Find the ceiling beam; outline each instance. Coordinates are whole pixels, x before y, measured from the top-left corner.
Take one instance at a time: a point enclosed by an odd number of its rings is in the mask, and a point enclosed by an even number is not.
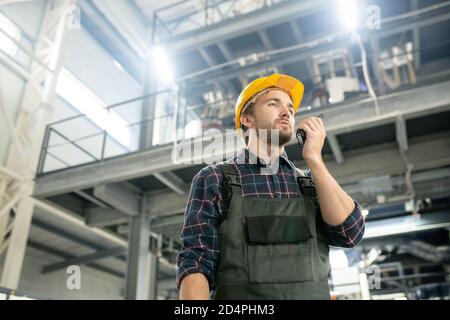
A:
[[[91,0],[99,10],[100,10],[127,42],[139,56],[144,61],[147,57],[149,52],[148,41],[149,39],[147,26],[141,24],[141,19],[132,19],[133,17],[137,17],[129,3],[129,1],[105,1]]]
[[[127,41],[115,28],[111,23],[95,5],[90,1],[82,1],[77,4],[81,10],[81,24],[115,60],[117,60],[124,68],[138,83],[142,83],[144,78],[143,68],[144,62],[134,49],[128,45]]]
[[[27,245],[31,248],[59,257],[66,259],[72,259],[75,257],[74,256],[60,250],[55,249],[48,246],[32,240],[28,240]],[[120,278],[124,278],[125,276],[124,274],[103,266],[93,263],[88,263],[87,266],[91,267],[96,270],[99,271],[107,273]]]
[[[235,59],[235,57],[234,55],[229,48],[229,47],[225,41],[221,41],[223,42],[219,42],[217,45],[222,54],[226,60],[227,61],[231,61]],[[243,76],[237,76],[240,82],[242,87],[244,87],[246,84],[246,78]],[[231,77],[231,78],[227,80],[232,80],[237,77]],[[220,82],[223,82],[219,80],[217,80]]]
[[[121,224],[128,223],[129,217],[120,211],[115,209],[109,208],[100,208],[94,207],[96,208],[89,208],[85,209],[85,219],[86,225],[91,226],[104,227]]]
[[[209,67],[212,67],[217,64],[217,61],[209,54],[205,48],[200,48],[198,49],[200,54],[206,63]],[[216,89],[216,90],[224,92],[223,93],[224,97],[227,96],[227,92],[228,92],[227,88],[224,84],[220,82],[215,81],[213,82]]]
[[[94,187],[94,195],[98,198],[107,203],[114,208],[122,212],[127,215],[135,216],[140,214],[140,191],[128,183],[113,183],[109,184],[105,184],[98,186]]]
[[[258,34],[262,42],[265,49],[265,50],[270,51],[275,49],[275,48],[271,39],[268,33],[265,29],[263,29],[258,31]],[[276,73],[286,73],[281,65],[276,67],[275,66]]]
[[[176,193],[180,195],[184,195],[187,193],[188,189],[185,184],[183,180],[177,176],[172,172],[165,172],[161,173],[155,173],[154,175],[155,177],[169,188]]]
[[[333,2],[329,0],[306,0],[304,1],[284,1],[250,13],[234,17],[233,19],[227,19],[221,22],[189,32],[178,35],[162,41],[162,43],[173,51],[180,52],[194,48],[203,47],[217,42],[217,40],[223,41],[256,31],[274,25],[279,24],[279,21],[284,21],[292,19],[296,17],[303,16],[322,10]]]
[[[293,19],[289,21],[289,25],[291,29],[295,39],[298,44],[299,44],[305,41],[305,38],[300,29],[296,20],[297,19]],[[306,57],[305,62],[309,74],[309,78],[311,78],[313,83],[315,84],[321,81],[315,78],[317,78],[313,68],[314,61],[311,56],[307,58]]]
[[[125,253],[126,249],[122,247],[115,248],[110,248],[99,251],[98,252],[82,256],[74,257],[69,258],[61,262],[50,264],[43,266],[41,273],[44,274],[67,268],[69,266],[74,265],[78,265],[89,264],[95,261],[103,259],[110,257],[114,257]]]

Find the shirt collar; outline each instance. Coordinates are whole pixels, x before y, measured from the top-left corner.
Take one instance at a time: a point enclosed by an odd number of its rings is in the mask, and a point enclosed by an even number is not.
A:
[[[240,151],[235,158],[235,162],[238,164],[253,165],[257,165],[262,167],[266,166],[265,162],[252,152],[246,147],[245,147],[240,150]],[[283,163],[287,164],[291,169],[293,169],[293,165],[289,159],[288,158],[286,151],[282,151],[284,152],[279,156],[280,162],[280,164]]]

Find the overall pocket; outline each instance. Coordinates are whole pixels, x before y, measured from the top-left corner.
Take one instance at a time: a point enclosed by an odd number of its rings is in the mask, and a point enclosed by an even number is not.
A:
[[[313,281],[311,256],[312,244],[312,235],[304,216],[257,216],[255,217],[246,217],[247,245],[247,254],[249,274],[249,279],[251,283],[285,283]]]

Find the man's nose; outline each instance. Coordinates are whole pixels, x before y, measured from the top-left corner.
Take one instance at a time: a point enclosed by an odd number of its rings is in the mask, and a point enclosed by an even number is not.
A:
[[[289,118],[290,114],[289,109],[287,106],[282,106],[280,109],[280,117],[284,118],[285,117]]]

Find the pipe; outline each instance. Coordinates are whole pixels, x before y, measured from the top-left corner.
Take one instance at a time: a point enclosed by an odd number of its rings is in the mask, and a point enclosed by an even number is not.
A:
[[[88,227],[83,220],[67,213],[62,210],[39,199],[33,198],[35,206],[45,211],[46,213],[82,228],[87,231],[94,233],[99,236],[109,240],[115,244],[125,248],[128,247],[128,242],[102,229],[95,227]]]
[[[372,98],[374,102],[375,110],[377,116],[380,116],[378,101],[377,97],[373,89],[371,81],[368,70],[367,62],[367,58],[365,49],[363,45],[359,34],[355,33],[354,38],[356,41],[360,49],[361,53],[361,59],[364,78],[368,88],[369,93]]]

